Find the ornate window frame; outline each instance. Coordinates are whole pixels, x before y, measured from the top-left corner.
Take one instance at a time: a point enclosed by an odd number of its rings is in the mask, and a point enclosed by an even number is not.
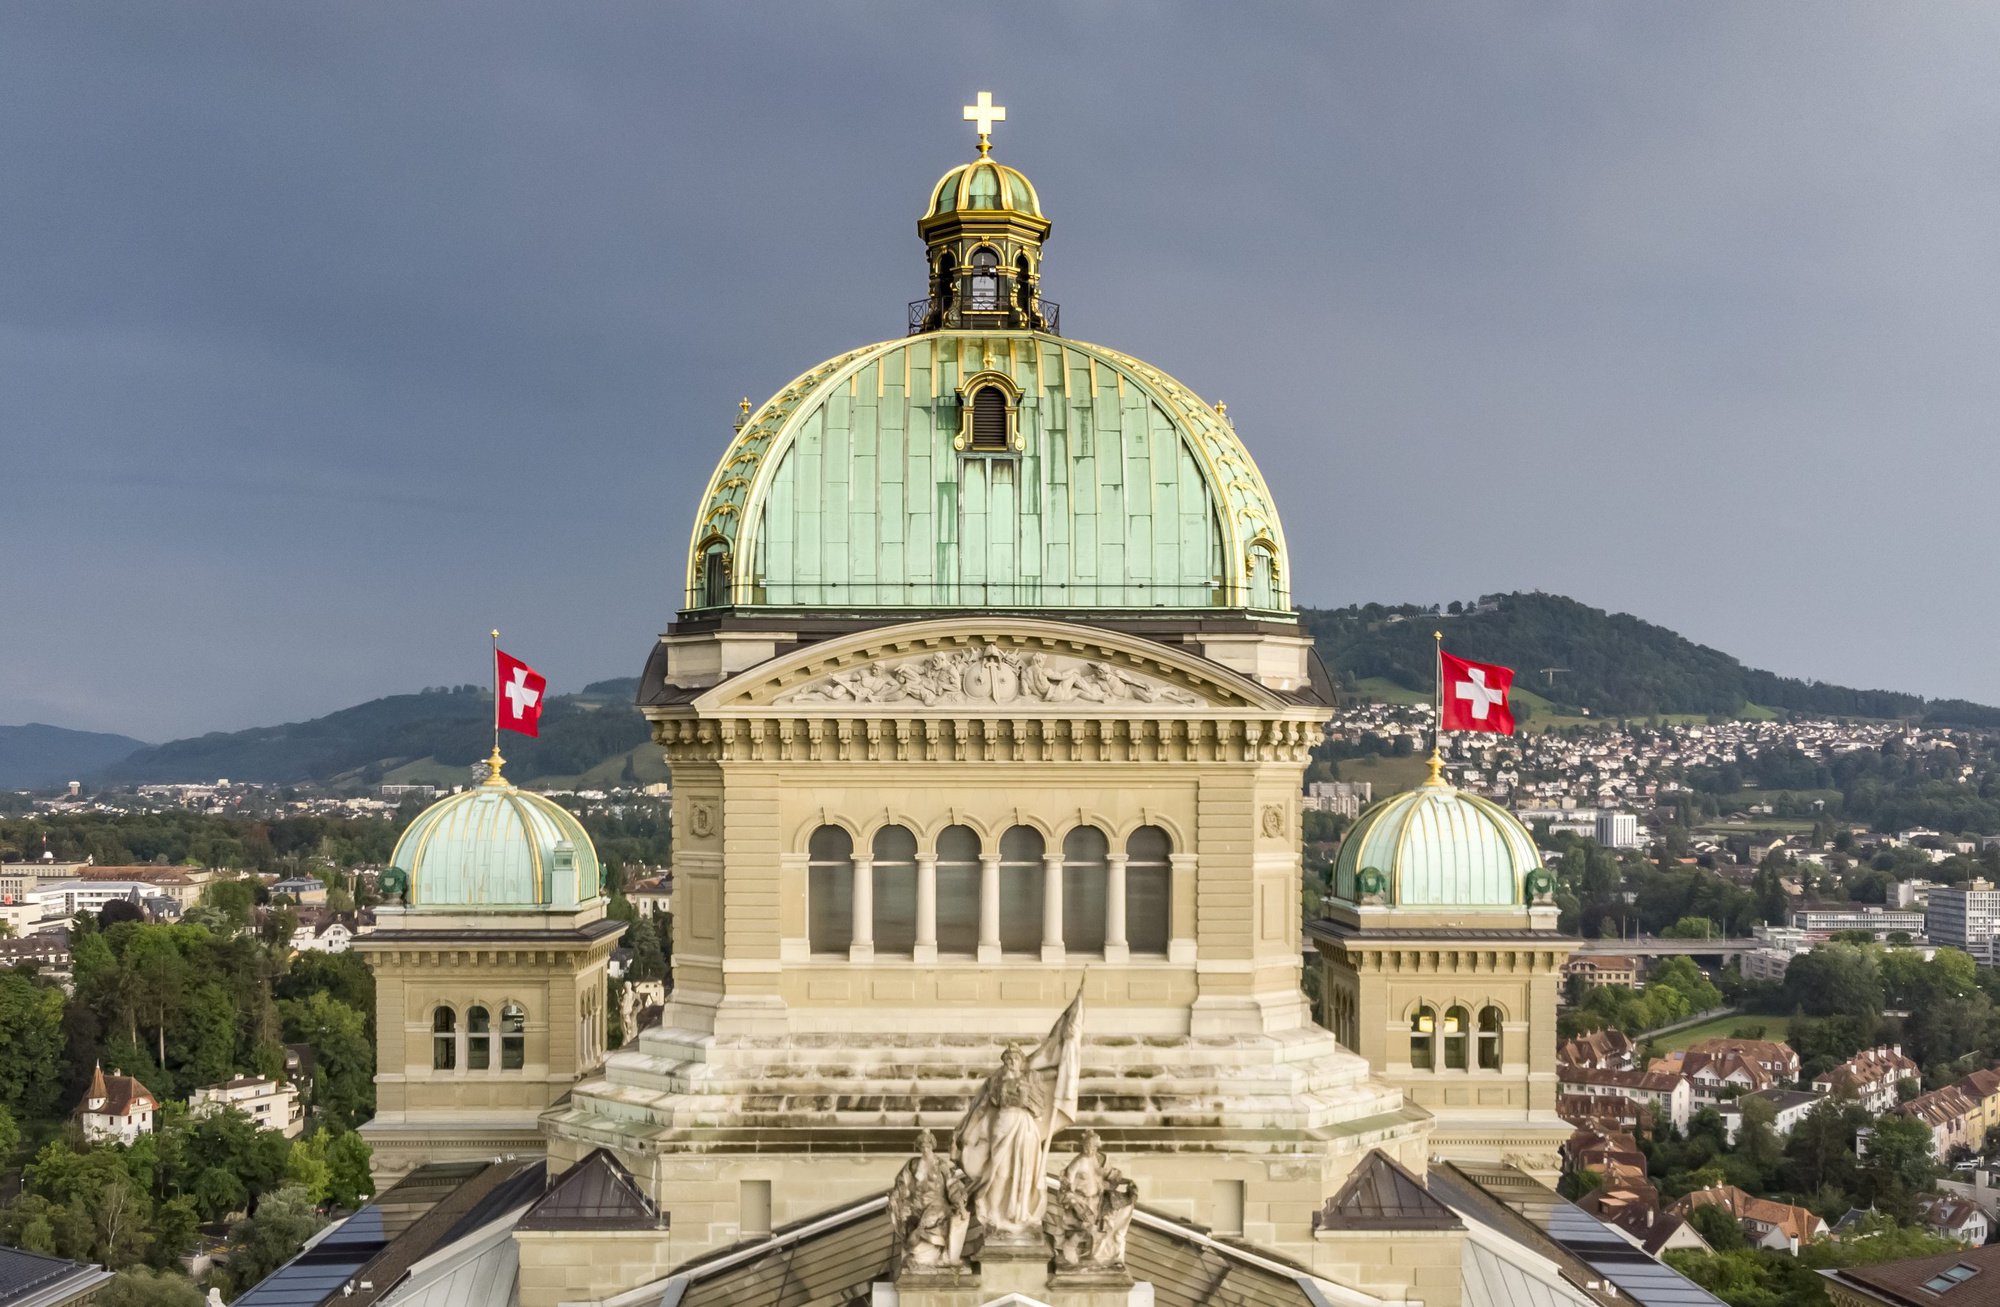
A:
[[[1019,407],[1023,392],[1010,376],[996,370],[984,369],[963,379],[957,389],[960,425],[953,442],[953,449],[959,453],[989,457],[1006,457],[1024,452],[1024,443],[1019,424]],[[977,450],[972,447],[972,432],[974,400],[979,391],[990,387],[999,389],[1006,400],[1007,451]]]

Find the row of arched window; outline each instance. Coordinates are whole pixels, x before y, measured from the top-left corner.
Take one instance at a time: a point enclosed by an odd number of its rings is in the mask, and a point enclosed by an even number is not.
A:
[[[996,853],[984,853],[977,832],[956,824],[939,832],[932,850],[920,852],[914,832],[897,824],[877,830],[866,853],[857,853],[847,830],[829,825],[815,829],[808,844],[809,943],[813,953],[847,955],[859,944],[878,956],[914,957],[920,948],[944,956],[976,957],[982,950],[1039,957],[1045,947],[1060,946],[1068,954],[1167,955],[1171,926],[1171,839],[1161,827],[1141,826],[1115,852],[1105,832],[1089,825],[1069,831],[1058,851],[1051,852],[1040,830],[1018,825],[1003,832]]]
[[[1441,1018],[1436,1008],[1427,1004],[1418,1006],[1411,1020],[1410,1064],[1414,1070],[1467,1070],[1475,1059],[1478,1070],[1497,1070],[1501,1068],[1503,1018],[1499,1008],[1488,1006],[1479,1010],[1475,1029],[1469,1009],[1461,1005],[1446,1007]]]
[[[454,1070],[460,1067],[476,1071],[492,1069],[519,1070],[525,1065],[525,1009],[515,1002],[502,1005],[497,1029],[486,1006],[473,1004],[466,1009],[464,1027],[460,1029],[458,1013],[451,1006],[439,1005],[433,1013],[433,1069]]]

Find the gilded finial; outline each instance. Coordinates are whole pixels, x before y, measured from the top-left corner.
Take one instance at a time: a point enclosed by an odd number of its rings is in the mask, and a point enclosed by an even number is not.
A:
[[[1226,402],[1218,401],[1215,405],[1215,411],[1220,418],[1227,420],[1227,407]]]
[[[740,411],[742,415],[746,417],[750,414],[752,407],[751,402],[746,395],[740,401]]]
[[[1006,107],[993,104],[991,92],[981,90],[977,95],[975,104],[962,107],[964,120],[974,122],[979,136],[978,145],[980,157],[987,157],[990,152],[990,134],[994,124],[1006,120]]]
[[[487,760],[487,775],[484,781],[485,786],[499,787],[506,785],[502,771],[505,761],[496,744]]]
[[[1445,784],[1442,774],[1445,764],[1439,751],[1435,747],[1427,762],[1429,773],[1427,784],[1441,786]]]

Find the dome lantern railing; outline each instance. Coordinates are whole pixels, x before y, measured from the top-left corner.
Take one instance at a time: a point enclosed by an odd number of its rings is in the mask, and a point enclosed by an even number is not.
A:
[[[1005,308],[988,311],[963,310],[955,303],[956,297],[949,297],[942,309],[937,308],[937,297],[926,297],[908,302],[907,335],[916,335],[931,331],[963,329],[1009,329],[1013,327],[1012,314]],[[1028,329],[1051,335],[1060,335],[1060,305],[1052,300],[1038,299],[1034,303],[1035,320]]]

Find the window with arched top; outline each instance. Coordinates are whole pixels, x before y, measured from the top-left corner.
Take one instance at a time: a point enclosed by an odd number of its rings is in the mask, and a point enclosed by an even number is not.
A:
[[[525,1010],[519,1004],[509,1003],[502,1007],[500,1020],[501,1042],[501,1069],[506,1070],[519,1070],[525,1066]]]
[[[433,1068],[439,1070],[454,1070],[457,1065],[457,1019],[455,1011],[447,1006],[439,1006],[433,1012]]]
[[[955,256],[947,250],[939,260],[936,282],[933,293],[933,310],[941,319],[950,312],[956,292],[957,266]]]
[[[1004,452],[1009,449],[1007,413],[1007,395],[997,386],[988,385],[980,388],[973,394],[970,448],[975,451]]]
[[[1090,825],[1071,830],[1063,843],[1063,942],[1067,953],[1091,954],[1104,952],[1108,866],[1108,841],[1103,831]]]
[[[491,1024],[488,1009],[483,1006],[472,1006],[467,1013],[467,1067],[471,1070],[487,1070],[491,1064]]]
[[[1502,1015],[1496,1007],[1488,1006],[1480,1011],[1477,1039],[1477,1055],[1479,1068],[1483,1070],[1498,1070],[1502,1063]]]
[[[1003,833],[1000,844],[1000,936],[1003,953],[1039,955],[1042,942],[1045,843],[1041,833],[1031,827],[1015,826]]]
[[[1435,1070],[1435,1047],[1437,1032],[1437,1022],[1435,1009],[1426,1004],[1418,1008],[1412,1018],[1410,1044],[1410,1064],[1414,1070]]]
[[[998,256],[992,249],[982,247],[974,252],[970,261],[971,272],[968,307],[972,311],[995,311],[1001,307],[999,299]]]
[[[936,944],[940,955],[973,956],[977,953],[980,905],[980,840],[975,831],[962,825],[947,827],[938,834],[936,846]]]
[[[813,953],[847,955],[852,942],[853,920],[853,882],[852,837],[841,826],[823,825],[814,830],[808,843],[808,924],[809,946]]]
[[[1248,561],[1249,606],[1260,609],[1274,609],[1283,607],[1284,597],[1280,592],[1275,550],[1266,542],[1260,540],[1250,546]]]
[[[1033,293],[1030,263],[1025,253],[1016,258],[1014,291],[1015,305],[1024,323],[1032,326]]]
[[[1127,941],[1132,955],[1164,956],[1168,951],[1171,920],[1171,839],[1162,827],[1142,825],[1128,838],[1125,892]]]
[[[1446,1010],[1443,1023],[1444,1055],[1444,1067],[1449,1070],[1467,1070],[1467,1046],[1469,1038],[1469,1014],[1464,1007],[1455,1005]]]
[[[906,827],[895,825],[877,830],[872,843],[873,890],[873,940],[876,955],[913,956],[916,935],[916,842],[914,834]]]
[[[697,607],[726,606],[729,602],[730,559],[727,544],[719,540],[706,545],[702,554],[700,592],[697,598]]]

